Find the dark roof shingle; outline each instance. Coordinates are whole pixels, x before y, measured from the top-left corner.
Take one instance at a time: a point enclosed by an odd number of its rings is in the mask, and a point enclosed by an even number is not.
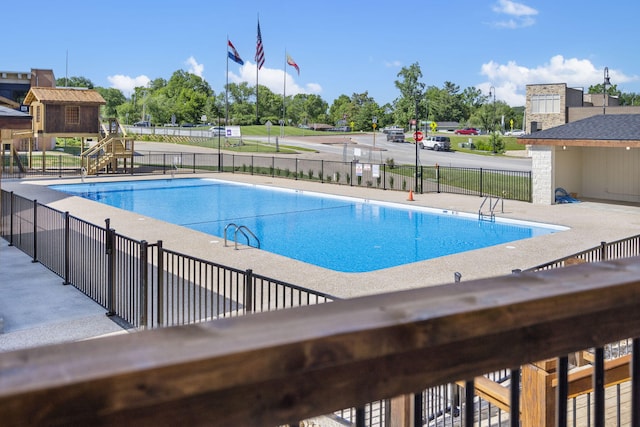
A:
[[[640,114],[604,114],[594,116],[523,136],[522,139],[533,140],[599,140],[608,141],[612,140],[629,141],[636,141],[640,140]]]

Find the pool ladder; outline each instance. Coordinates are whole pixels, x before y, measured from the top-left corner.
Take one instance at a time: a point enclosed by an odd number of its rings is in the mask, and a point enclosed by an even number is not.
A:
[[[504,200],[499,197],[495,198],[495,203],[493,200],[493,196],[486,196],[480,206],[478,213],[478,220],[485,220],[495,222],[495,209],[498,203],[501,202],[501,212],[504,213]],[[488,200],[489,213],[484,213],[482,209],[487,202]]]
[[[224,242],[225,248],[227,245],[227,232],[229,228],[234,227],[234,236],[233,236],[235,243],[235,249],[238,250],[238,233],[242,234],[246,238],[247,246],[251,246],[250,242],[251,242],[249,235],[257,242],[257,248],[260,249],[260,242],[256,235],[244,225],[240,226],[234,223],[231,223],[224,227]]]

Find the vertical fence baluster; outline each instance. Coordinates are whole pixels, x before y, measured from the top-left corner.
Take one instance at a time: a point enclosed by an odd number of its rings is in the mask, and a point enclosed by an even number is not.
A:
[[[107,315],[111,316],[115,315],[114,307],[116,290],[115,289],[114,277],[115,271],[114,248],[114,236],[115,230],[110,229],[110,218],[105,219],[106,226],[105,231],[106,237],[105,241],[106,245],[107,265],[107,305]]]
[[[594,423],[595,427],[604,427],[605,423],[605,402],[604,379],[604,347],[599,347],[595,349],[595,356],[593,380],[594,398]]]
[[[38,235],[37,226],[37,204],[38,206],[37,200],[33,200],[33,204],[33,255],[32,262],[34,263],[38,262],[37,255],[37,233]]]
[[[474,380],[470,380],[465,382],[465,401],[464,424],[465,427],[472,427],[474,424],[475,408],[474,406],[475,388]]]
[[[156,260],[157,270],[157,305],[156,309],[157,315],[157,326],[161,327],[164,326],[164,315],[163,311],[164,301],[164,258],[163,243],[160,239],[157,243]]]
[[[511,427],[520,427],[520,381],[521,373],[520,368],[515,368],[511,370],[510,398],[510,423]]]
[[[568,356],[562,356],[558,358],[557,366],[558,364],[558,376],[557,374],[558,385],[556,389],[556,427],[566,427],[568,420],[567,414],[568,404]]]
[[[423,427],[423,415],[424,411],[423,398],[422,392],[414,393],[414,415],[413,413],[414,419],[414,427]]]
[[[70,285],[69,279],[70,269],[70,216],[67,210],[64,214],[64,280],[63,285]]]

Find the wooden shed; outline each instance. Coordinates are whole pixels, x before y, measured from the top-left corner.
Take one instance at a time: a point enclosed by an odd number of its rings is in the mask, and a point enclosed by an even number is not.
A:
[[[100,107],[107,103],[97,91],[83,88],[66,88],[32,87],[27,94],[24,104],[29,106],[30,114],[33,118],[32,125],[33,138],[63,137],[100,138]]]

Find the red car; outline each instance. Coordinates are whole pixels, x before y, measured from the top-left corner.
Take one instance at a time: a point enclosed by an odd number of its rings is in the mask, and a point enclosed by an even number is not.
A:
[[[457,135],[478,135],[479,133],[477,129],[473,128],[465,128],[463,129],[458,129],[453,132]]]

